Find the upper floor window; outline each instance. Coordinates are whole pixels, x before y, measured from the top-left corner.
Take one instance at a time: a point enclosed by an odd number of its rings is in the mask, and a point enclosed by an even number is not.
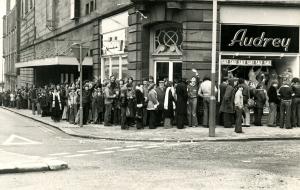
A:
[[[90,4],[88,2],[86,5],[85,12],[87,16],[90,12]]]
[[[90,12],[93,12],[94,10],[94,1],[91,1],[90,4]]]

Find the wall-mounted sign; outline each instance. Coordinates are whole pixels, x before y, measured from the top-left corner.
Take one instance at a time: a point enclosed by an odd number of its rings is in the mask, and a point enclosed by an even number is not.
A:
[[[221,65],[231,65],[248,66],[270,66],[272,65],[272,61],[270,60],[250,60],[234,59],[221,59]]]
[[[299,27],[272,26],[252,25],[221,25],[221,51],[244,52],[268,52],[291,53],[299,53]]]

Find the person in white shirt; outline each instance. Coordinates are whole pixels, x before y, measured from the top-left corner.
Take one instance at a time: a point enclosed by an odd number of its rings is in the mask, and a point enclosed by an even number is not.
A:
[[[243,96],[242,91],[243,93],[243,88],[240,84],[238,87],[237,93],[236,91],[234,101],[236,114],[235,131],[237,133],[242,133],[242,122],[243,106]]]
[[[203,79],[203,81],[200,86],[198,93],[199,96],[203,98],[203,110],[204,114],[203,119],[203,125],[204,127],[208,127],[209,115],[209,102],[211,94],[211,80],[209,76],[205,76]],[[215,86],[215,96],[217,92],[217,89]]]

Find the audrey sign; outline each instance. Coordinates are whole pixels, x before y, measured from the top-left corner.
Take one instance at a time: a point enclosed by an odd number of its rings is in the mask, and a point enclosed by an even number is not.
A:
[[[268,26],[255,25],[221,25],[221,51],[244,52],[267,52],[290,53],[299,53],[299,28],[297,27]]]

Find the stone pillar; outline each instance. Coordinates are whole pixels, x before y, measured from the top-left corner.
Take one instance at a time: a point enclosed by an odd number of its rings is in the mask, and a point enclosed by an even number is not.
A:
[[[190,70],[193,68],[197,69],[202,77],[206,74],[210,73],[211,58],[212,40],[212,4],[205,2],[187,2],[184,7],[185,7],[184,13],[185,17],[183,23],[183,75],[185,78],[189,78],[195,74]]]

